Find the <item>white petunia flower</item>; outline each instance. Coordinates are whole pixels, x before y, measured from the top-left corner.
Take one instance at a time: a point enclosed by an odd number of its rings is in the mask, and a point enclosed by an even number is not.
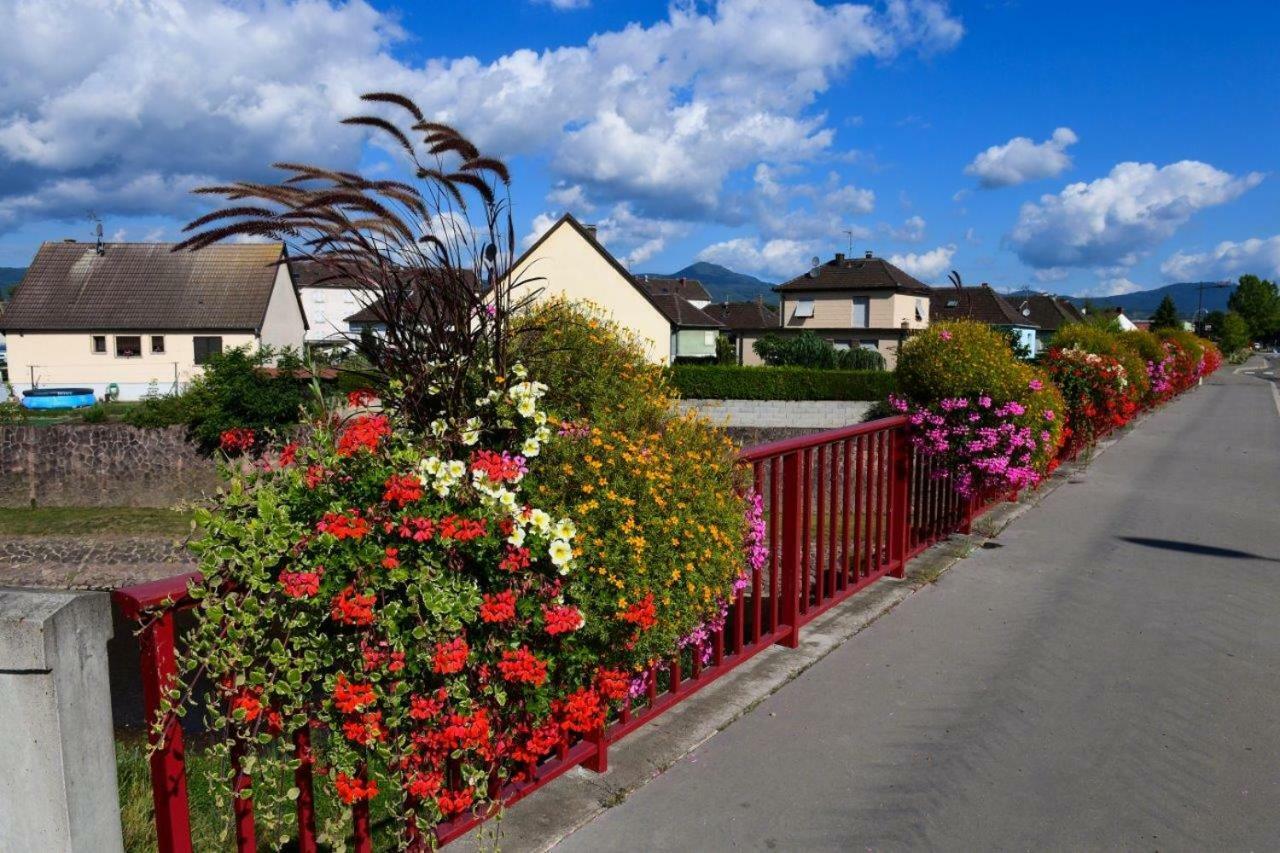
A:
[[[554,538],[567,540],[572,539],[576,534],[576,528],[573,522],[568,518],[561,518],[555,525],[552,531]]]
[[[529,418],[533,417],[537,410],[535,401],[529,397],[523,397],[518,403],[516,407],[517,411],[522,417]]]
[[[437,457],[433,455],[422,460],[419,464],[420,469],[426,474],[434,476],[441,470],[441,460]]]
[[[521,454],[528,458],[536,457],[540,451],[540,442],[535,438],[528,438],[522,443]]]
[[[539,533],[545,535],[549,532],[551,524],[551,519],[548,513],[543,510],[535,508],[529,514],[529,521]]]
[[[557,539],[552,542],[548,550],[548,555],[553,564],[559,568],[561,574],[567,573],[568,567],[573,558],[572,548],[569,543],[561,539]]]
[[[466,467],[465,463],[459,460],[452,460],[447,463],[447,470],[450,477],[455,480],[461,479],[466,474]]]
[[[507,538],[508,543],[517,548],[523,546],[526,536],[525,528],[517,526]]]

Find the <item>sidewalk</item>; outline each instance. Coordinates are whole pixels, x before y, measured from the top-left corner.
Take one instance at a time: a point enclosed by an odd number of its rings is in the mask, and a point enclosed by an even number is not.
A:
[[[1266,380],[1223,370],[1201,388],[1151,416],[1084,472],[1078,473],[994,541],[839,647],[675,765],[565,840],[562,850],[881,849],[1268,849],[1280,833],[1280,569],[1275,513],[1280,501],[1280,421]]]

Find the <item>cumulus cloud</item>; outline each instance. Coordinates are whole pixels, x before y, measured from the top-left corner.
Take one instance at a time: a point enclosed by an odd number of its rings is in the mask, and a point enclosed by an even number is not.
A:
[[[645,217],[636,215],[629,204],[621,203],[614,206],[608,214],[601,218],[588,223],[596,228],[597,240],[628,268],[645,262],[662,251],[670,239],[683,235],[689,229],[685,223]],[[522,247],[528,248],[557,222],[561,214],[543,212],[535,216],[529,233],[522,238]]]
[[[964,170],[966,174],[978,177],[980,186],[987,189],[1013,186],[1033,180],[1056,176],[1070,167],[1072,162],[1065,149],[1078,141],[1078,137],[1069,127],[1058,127],[1050,138],[1038,144],[1028,137],[1016,137],[1001,145],[995,145],[978,154]]]
[[[886,227],[887,233],[893,239],[901,242],[916,243],[923,241],[925,236],[926,221],[921,215],[913,215],[905,220],[900,227]]]
[[[1143,286],[1136,283],[1124,276],[1118,276],[1105,279],[1096,286],[1085,290],[1081,295],[1104,297],[1123,295],[1143,290]]]
[[[727,240],[710,245],[698,253],[697,260],[719,264],[740,272],[747,272],[774,280],[789,279],[809,269],[811,258],[819,254],[820,245],[816,242],[787,239],[773,239],[765,241],[746,237]]]
[[[951,262],[957,247],[951,243],[922,253],[895,254],[890,256],[889,261],[909,274],[927,283],[931,280],[938,280],[951,266]]]
[[[1200,210],[1231,201],[1259,183],[1263,176],[1257,172],[1237,177],[1200,161],[1182,161],[1161,167],[1148,163],[1127,162],[1116,165],[1105,178],[1070,184],[1058,194],[1045,194],[1036,202],[1024,204],[1008,240],[1024,263],[1037,268],[1058,267],[1131,266],[1145,253],[1170,236]]]
[[[1265,276],[1280,276],[1280,235],[1267,238],[1251,238],[1241,241],[1222,241],[1210,251],[1202,253],[1192,253],[1176,252],[1161,265],[1161,271],[1169,280],[1182,281],[1227,278],[1249,273]]]
[[[484,147],[501,155],[530,154],[545,160],[552,175],[599,205],[631,200],[639,216],[723,221],[734,212],[720,207],[726,180],[761,163],[806,163],[830,153],[835,133],[812,105],[834,80],[860,59],[887,60],[904,51],[944,51],[961,39],[962,27],[939,1],[897,0],[880,9],[849,3],[826,5],[810,0],[720,0],[710,5],[673,2],[664,20],[593,35],[586,43],[546,50],[517,50],[485,63],[473,57],[432,59],[416,67],[394,58],[392,48],[404,35],[393,20],[362,0],[338,4],[313,0],[214,0],[194,5],[144,0],[126,4],[79,0],[40,4],[0,0],[0,30],[25,34],[6,50],[0,81],[0,228],[41,216],[82,215],[87,198],[70,198],[64,184],[62,208],[33,201],[61,180],[86,179],[104,213],[115,211],[112,190],[153,172],[160,188],[183,184],[189,176],[260,178],[274,159],[310,160],[344,168],[359,162],[364,137],[335,121],[360,109],[358,92],[371,88],[409,92],[437,119],[455,123]],[[159,192],[149,212],[181,215],[169,193]],[[866,206],[868,198],[851,191],[842,203]]]

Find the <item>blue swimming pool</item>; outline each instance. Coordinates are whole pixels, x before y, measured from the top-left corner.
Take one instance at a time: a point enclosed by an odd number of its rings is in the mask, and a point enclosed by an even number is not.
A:
[[[91,406],[97,401],[92,388],[42,388],[22,391],[22,405],[29,409],[56,409],[75,408]]]

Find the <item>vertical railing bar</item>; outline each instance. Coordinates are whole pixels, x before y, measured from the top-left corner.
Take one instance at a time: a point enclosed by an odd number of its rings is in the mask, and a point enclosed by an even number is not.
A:
[[[257,850],[254,816],[254,806],[252,797],[243,795],[252,791],[252,782],[249,774],[243,771],[242,766],[246,751],[244,742],[241,736],[237,735],[231,748],[232,782],[232,792],[236,849],[242,853],[253,853]]]
[[[154,749],[149,760],[158,849],[162,853],[192,853],[192,846],[186,772],[185,774],[183,733],[177,715],[168,715],[158,730],[156,724],[167,693],[177,681],[174,614],[171,609],[156,615],[140,633],[140,664],[143,687],[144,710],[148,724],[148,740]]]
[[[842,588],[848,588],[849,584],[850,552],[850,509],[851,493],[853,481],[851,469],[851,448],[853,443],[853,439],[846,439],[843,443],[842,482],[842,515],[840,571]]]
[[[360,798],[351,807],[353,827],[354,847],[356,853],[373,853],[370,819],[370,807],[368,798]],[[357,773],[357,778],[362,787],[367,784],[368,778],[367,766],[361,765]]]
[[[802,526],[804,522],[801,488],[803,478],[800,467],[805,454],[799,451],[789,453],[784,457],[782,468],[782,542],[780,590],[780,617],[784,618],[790,629],[785,638],[780,638],[776,641],[791,648],[798,647],[800,628],[800,576],[803,558],[800,552],[803,543]]]
[[[782,464],[777,456],[770,461],[770,491],[771,495],[769,577],[770,601],[770,633],[777,632],[780,621],[780,592],[781,588],[780,567],[782,545],[779,527],[781,515],[784,504],[781,489],[781,480]]]
[[[294,732],[295,756],[298,762],[294,775],[294,784],[299,792],[296,807],[298,830],[298,842],[297,846],[299,853],[316,853],[318,848],[316,834],[315,817],[313,759],[311,744],[311,723],[309,722]]]
[[[811,586],[810,571],[812,560],[812,537],[811,533],[812,517],[812,451],[807,447],[801,452],[802,460],[801,470],[802,474],[801,486],[802,508],[802,548],[798,565],[800,583],[799,588],[799,606],[801,615],[808,612]]]
[[[816,463],[816,470],[812,479],[816,494],[817,527],[813,561],[815,577],[814,582],[816,602],[820,604],[825,600],[825,540],[827,524],[826,519],[827,506],[826,491],[824,487],[824,473],[827,462],[827,445],[822,445],[817,448]]]
[[[865,527],[865,506],[864,502],[865,482],[865,458],[866,443],[862,435],[854,438],[855,453],[854,500],[854,527],[853,542],[854,552],[852,565],[853,569],[853,580],[856,585],[862,577],[862,565],[865,555],[864,533]]]

